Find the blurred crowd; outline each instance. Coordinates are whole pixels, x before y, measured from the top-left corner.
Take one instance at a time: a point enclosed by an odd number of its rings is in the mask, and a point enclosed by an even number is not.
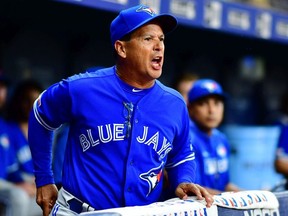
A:
[[[288,2],[285,0],[222,0],[224,1],[242,3],[254,6],[261,8],[270,9],[274,10],[279,11],[287,12],[288,10]]]
[[[1,113],[0,122],[0,156],[1,160],[0,173],[0,203],[7,207],[3,208],[0,207],[0,215],[39,216],[43,214],[40,208],[36,203],[36,189],[34,180],[33,165],[28,140],[28,120],[30,111],[35,100],[43,90],[41,86],[37,81],[31,80],[24,80],[12,88],[10,93],[10,83],[4,76],[0,76],[0,109]]]

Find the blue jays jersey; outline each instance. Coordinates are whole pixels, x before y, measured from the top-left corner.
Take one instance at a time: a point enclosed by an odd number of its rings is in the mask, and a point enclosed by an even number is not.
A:
[[[140,90],[126,84],[117,76],[115,66],[93,72],[78,74],[53,85],[41,94],[34,104],[33,113],[30,117],[29,130],[29,140],[34,162],[37,187],[54,182],[51,167],[51,147],[40,134],[47,137],[51,136],[48,131],[52,131],[67,121],[70,125],[65,155],[62,182],[64,188],[73,195],[97,209],[103,209],[115,207],[137,205],[145,205],[157,201],[162,191],[163,171],[164,167],[169,171],[171,184],[175,187],[182,182],[194,182],[194,153],[189,135],[189,117],[186,105],[180,94],[174,90],[156,81],[154,86],[148,89]],[[45,128],[44,133],[41,128]]]
[[[229,162],[230,148],[227,140],[225,135],[217,129],[213,129],[211,136],[209,136],[198,128],[192,120],[190,123],[190,128],[192,136],[192,140],[195,153],[196,163],[196,170],[197,174],[196,179],[196,183],[209,188],[224,191],[226,186],[229,182]]]

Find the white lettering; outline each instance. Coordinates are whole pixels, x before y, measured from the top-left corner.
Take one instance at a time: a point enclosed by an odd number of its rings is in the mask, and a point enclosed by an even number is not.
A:
[[[113,140],[116,141],[124,140],[125,137],[124,132],[124,125],[122,124],[113,124],[113,130],[114,128],[113,132],[114,132]]]
[[[272,215],[270,210],[268,209],[263,209],[262,211],[262,215],[264,216],[268,216]]]
[[[244,211],[244,216],[280,216],[280,214],[278,209],[256,209],[252,210]]]
[[[158,132],[154,134],[149,140],[144,143],[149,146],[151,144],[153,144],[153,148],[156,152],[157,149],[159,137],[159,132]]]
[[[157,151],[158,155],[161,155],[162,152],[166,150],[164,149],[166,149],[172,145],[168,142],[167,144],[167,139],[164,137],[163,141],[162,146],[158,152]]]
[[[121,141],[125,139],[124,131],[125,127],[124,124],[113,124],[113,130],[111,124],[105,124],[107,125],[103,125],[97,126],[98,131],[96,132],[93,133],[92,129],[88,129],[87,131],[87,135],[83,134],[80,134],[79,138],[83,151],[84,152],[92,146],[93,147],[94,147],[102,143],[107,143],[113,141]],[[148,146],[152,145],[152,147],[155,152],[159,156],[159,160],[163,160],[166,156],[172,149],[172,145],[171,144],[167,139],[167,138],[163,136],[163,140],[162,144],[158,150],[158,147],[160,134],[158,130],[154,135],[149,138],[148,136],[148,132],[149,128],[146,126],[143,127],[143,132],[142,137],[138,136],[137,136],[136,140],[141,144],[142,143]],[[98,132],[99,138],[97,137],[98,138],[92,137]]]
[[[92,146],[95,146],[99,144],[100,143],[99,140],[94,141],[91,130],[90,128],[89,130],[87,130],[88,135],[89,139],[92,144]]]
[[[107,143],[111,141],[113,137],[112,136],[111,127],[109,123],[107,126],[106,124],[106,128],[107,138],[104,137],[103,128],[103,126],[98,126],[99,136],[100,139],[102,143]]]
[[[254,212],[254,216],[262,216],[262,211],[259,209],[255,209]]]
[[[84,153],[90,146],[90,143],[87,138],[84,134],[80,134],[79,139]]]
[[[140,143],[144,143],[144,141],[145,141],[147,137],[148,127],[144,126],[143,136],[142,139],[139,135],[137,138],[137,141]]]
[[[172,149],[171,145],[168,141],[167,143],[167,140],[164,136],[162,146],[158,152],[156,153],[159,155],[159,159],[162,160]]]

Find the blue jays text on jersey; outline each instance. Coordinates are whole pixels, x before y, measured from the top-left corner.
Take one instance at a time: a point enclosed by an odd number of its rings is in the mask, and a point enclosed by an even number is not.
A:
[[[104,126],[102,125],[97,127],[97,131],[96,132],[98,138],[99,136],[99,139],[95,139],[93,136],[92,129],[88,129],[86,134],[80,134],[79,139],[82,146],[83,152],[90,148],[95,146],[113,141],[114,142],[118,141],[122,141],[125,139],[124,130],[124,124],[109,124]],[[150,146],[151,144],[153,149],[158,155],[160,160],[164,158],[172,148],[172,143],[168,142],[166,137],[163,137],[163,140],[159,140],[160,134],[159,136],[159,131],[158,131],[150,137],[147,137],[147,135],[149,128],[148,126],[143,126],[143,135],[141,136],[137,136],[136,139],[137,140],[139,144],[144,144]]]
[[[33,111],[29,121],[30,127],[29,139],[34,163],[37,187],[53,183],[53,174],[50,167],[51,161],[51,145],[46,141],[54,129],[67,122],[70,126],[64,162],[62,183],[65,190],[97,209],[136,205],[145,205],[157,201],[162,191],[163,169],[167,168],[171,183],[174,188],[181,182],[194,182],[195,175],[194,170],[194,153],[191,142],[189,130],[189,118],[186,105],[180,94],[174,90],[165,86],[158,81],[151,88],[134,92],[132,87],[120,80],[116,73],[115,66],[93,72],[76,75],[53,85],[41,94],[39,99],[35,101]]]

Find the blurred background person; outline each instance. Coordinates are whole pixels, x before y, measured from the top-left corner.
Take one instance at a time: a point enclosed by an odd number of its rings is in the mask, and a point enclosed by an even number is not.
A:
[[[33,171],[33,164],[30,150],[28,142],[28,121],[30,110],[32,109],[33,103],[43,90],[42,86],[35,80],[30,79],[28,80],[24,80],[19,83],[15,85],[14,89],[12,89],[12,93],[8,100],[5,118],[8,126],[10,144],[9,148],[11,149],[8,156],[10,161],[15,161],[14,170],[18,172],[18,175],[8,175],[7,180],[20,187],[26,192],[29,197],[31,201],[29,208],[28,216],[37,215],[42,215],[42,211],[40,207],[36,204],[36,192],[35,179]]]
[[[182,73],[176,80],[175,85],[174,83],[174,88],[183,96],[186,102],[187,104],[188,102],[188,93],[192,87],[195,81],[199,78],[197,74],[192,73],[188,72],[184,72],[186,73]]]
[[[275,171],[280,174],[283,175],[283,180],[285,180],[281,183],[285,186],[279,185],[281,191],[282,190],[288,190],[288,92],[284,92],[281,97],[280,100],[280,108],[277,117],[274,122],[275,124],[279,125],[280,129],[280,133],[277,142],[276,152],[275,156],[274,165]]]
[[[239,191],[240,189],[230,182],[229,171],[229,167],[230,147],[227,139],[225,135],[216,128],[222,123],[224,112],[224,100],[226,99],[226,95],[223,91],[221,86],[215,81],[210,79],[198,79],[194,84],[188,94],[188,109],[191,121],[190,122],[190,127],[192,142],[194,148],[196,161],[196,183],[197,183],[203,186],[212,194],[218,194],[225,191]]]
[[[41,209],[39,207],[36,203],[35,198],[35,191],[36,191],[34,183],[27,183],[23,178],[17,157],[12,139],[13,133],[11,133],[10,126],[2,116],[0,118],[0,156],[1,160],[0,173],[0,214],[4,216],[38,216],[42,215]],[[8,81],[5,79],[4,81],[0,76],[0,109],[2,113],[6,113],[7,104],[8,96]]]
[[[32,108],[33,103],[43,90],[41,86],[37,81],[33,80],[24,80],[17,84],[13,90],[8,102],[6,120],[9,125],[13,147],[15,149],[16,157],[18,161],[20,170],[22,171],[23,178],[34,182],[33,166],[31,154],[28,142],[28,122],[29,114]]]
[[[0,173],[0,216],[41,216],[39,209],[40,209],[36,204],[35,200],[35,196],[31,196],[27,190],[27,184],[24,182],[22,180],[17,161],[15,157],[11,157],[11,155],[14,155],[13,149],[10,142],[9,133],[5,123],[1,119],[0,126],[0,156],[1,160]],[[16,180],[15,182],[11,182],[10,179]]]

